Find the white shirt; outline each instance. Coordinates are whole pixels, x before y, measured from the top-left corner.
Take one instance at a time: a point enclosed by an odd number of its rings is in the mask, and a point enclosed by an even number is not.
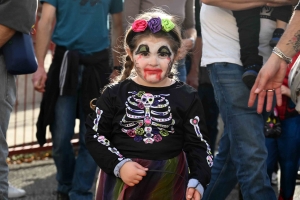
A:
[[[235,64],[242,65],[240,58],[240,48],[238,30],[235,17],[233,15],[231,10],[221,8],[214,6],[210,6],[203,3],[201,9],[200,15],[202,35],[203,47],[201,63],[201,66],[206,66],[206,65],[218,62],[226,62]],[[263,7],[261,14],[261,26],[260,37],[259,54],[263,56],[265,62],[271,54],[272,49],[269,45],[269,42],[272,36],[272,34],[276,26],[276,22],[269,19],[272,8],[268,7]]]

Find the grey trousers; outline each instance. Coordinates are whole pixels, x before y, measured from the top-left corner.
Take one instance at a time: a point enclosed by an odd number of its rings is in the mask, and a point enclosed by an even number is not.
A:
[[[9,172],[8,166],[6,162],[6,159],[8,155],[8,146],[6,140],[6,133],[8,126],[11,112],[15,103],[16,97],[16,76],[9,74],[6,69],[4,62],[3,56],[0,54],[0,200],[8,200],[8,170]]]

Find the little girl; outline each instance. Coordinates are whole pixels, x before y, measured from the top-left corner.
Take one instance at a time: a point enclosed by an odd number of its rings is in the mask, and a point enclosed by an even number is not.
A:
[[[210,179],[210,172],[213,162],[213,158],[208,141],[208,135],[204,119],[202,106],[197,93],[193,88],[179,81],[175,77],[174,63],[182,41],[179,27],[175,18],[158,9],[154,9],[149,12],[139,15],[128,29],[125,36],[124,45],[127,54],[124,68],[117,82],[106,87],[95,106],[95,112],[87,118],[86,146],[101,169],[96,194],[96,200],[180,200],[187,199],[200,200]]]

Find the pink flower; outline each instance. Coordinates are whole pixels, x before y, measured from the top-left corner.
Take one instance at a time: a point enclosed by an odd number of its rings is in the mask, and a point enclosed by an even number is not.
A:
[[[161,135],[158,134],[153,137],[153,138],[155,142],[160,142],[162,139]]]
[[[141,101],[140,103],[139,101],[138,106],[140,109],[144,109],[145,108],[143,103]]]
[[[132,25],[132,30],[135,32],[140,32],[144,31],[147,27],[147,22],[148,21],[141,19],[134,21]]]
[[[134,130],[130,129],[127,131],[127,135],[130,137],[135,137],[136,135]]]

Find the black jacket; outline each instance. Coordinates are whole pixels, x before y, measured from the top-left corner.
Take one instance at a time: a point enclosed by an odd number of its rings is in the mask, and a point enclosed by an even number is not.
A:
[[[89,102],[93,99],[100,96],[100,91],[109,81],[109,76],[111,72],[111,68],[109,66],[109,53],[107,49],[99,52],[94,53],[91,55],[81,55],[76,51],[69,51],[68,56],[68,61],[65,84],[62,95],[75,95],[77,91],[78,73],[78,66],[81,64],[85,66],[82,79],[82,89],[83,93],[81,97],[84,105],[84,112],[86,116],[92,112]],[[36,136],[39,144],[42,146],[46,143],[46,127],[52,123],[54,116],[54,110],[57,98],[58,98],[60,90],[59,85],[59,80],[61,65],[66,49],[63,47],[57,46],[55,50],[55,54],[51,65],[47,75],[47,79],[45,89],[40,107],[40,111],[37,123],[37,131]]]

